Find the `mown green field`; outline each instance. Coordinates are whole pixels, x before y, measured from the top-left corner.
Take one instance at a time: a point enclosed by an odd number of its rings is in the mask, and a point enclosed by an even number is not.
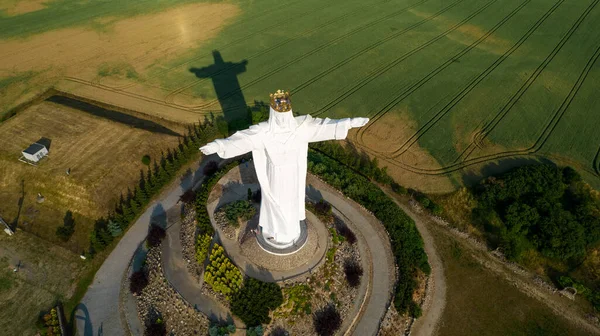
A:
[[[224,22],[215,36],[189,50],[148,63],[142,57],[127,60],[137,71],[129,86],[103,79],[102,84],[110,90],[133,97],[144,97],[198,116],[221,108],[229,119],[240,116],[244,104],[267,99],[267,94],[278,88],[291,90],[296,112],[330,117],[365,116],[373,118],[369,126],[351,135],[352,141],[363,150],[378,157],[402,183],[432,191],[448,190],[463,183],[462,174],[485,174],[487,164],[502,167],[507,159],[547,157],[561,164],[575,165],[594,186],[600,186],[600,116],[597,112],[599,79],[600,31],[600,7],[597,0],[457,0],[449,1],[433,0],[263,1],[238,0],[211,4],[234,4],[240,12]],[[89,2],[58,0],[46,4],[44,9],[16,16],[0,15],[0,37],[5,41],[56,30],[77,27],[109,34],[116,21],[134,16],[157,14],[195,1],[119,1]],[[181,37],[189,33],[175,15],[171,25],[181,27]],[[440,176],[449,176],[448,184],[430,184]],[[162,91],[144,93],[141,87]],[[217,61],[213,50],[217,50],[223,61]],[[80,78],[94,85],[94,78]],[[10,83],[6,78],[0,78],[0,83]]]

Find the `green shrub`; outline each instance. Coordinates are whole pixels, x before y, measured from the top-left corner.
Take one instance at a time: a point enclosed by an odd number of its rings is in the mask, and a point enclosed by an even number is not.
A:
[[[286,305],[287,308],[290,309],[292,315],[296,315],[300,313],[311,314],[312,309],[311,300],[312,290],[310,286],[306,284],[299,284],[284,289],[284,293]]]
[[[144,165],[149,166],[151,162],[151,159],[149,155],[144,155],[141,160]]]
[[[202,266],[204,263],[208,254],[208,252],[212,238],[210,235],[206,234],[201,234],[197,236],[196,247],[196,260],[198,264]]]
[[[215,324],[210,326],[209,331],[209,336],[219,336],[232,335],[236,332],[236,328],[234,324],[223,325]]]
[[[243,220],[249,220],[255,215],[256,211],[255,207],[247,200],[239,200],[228,204],[224,207],[224,211],[230,225],[235,226],[235,227],[239,226],[238,221],[239,217]]]
[[[242,285],[243,278],[240,271],[225,254],[223,248],[218,244],[214,244],[209,258],[211,263],[206,268],[204,275],[205,280],[215,291],[223,294],[229,298],[237,292]]]
[[[283,302],[283,296],[280,287],[275,283],[268,283],[252,278],[246,278],[242,288],[233,295],[231,301],[231,312],[238,317],[248,326],[257,326],[261,324],[266,324],[270,323],[269,312],[279,307]]]
[[[258,325],[258,326],[248,328],[247,333],[246,331],[246,336],[263,336],[264,332],[262,325]]]

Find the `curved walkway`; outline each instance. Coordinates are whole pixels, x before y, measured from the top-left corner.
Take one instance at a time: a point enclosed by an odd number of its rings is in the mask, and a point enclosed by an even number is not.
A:
[[[370,258],[372,262],[371,285],[363,307],[360,313],[358,322],[353,328],[352,335],[376,335],[379,330],[380,323],[384,316],[390,303],[391,296],[395,281],[395,264],[388,235],[381,223],[371,214],[367,212],[359,205],[328,185],[313,176],[309,175],[307,179],[308,193],[309,197],[316,199],[323,198],[342,214],[355,224],[355,228],[365,239],[370,252]]]
[[[161,220],[165,213],[165,209],[169,209],[176,205],[184,191],[196,184],[198,176],[202,174],[203,164],[198,167],[196,171],[187,173],[174,185],[160,195],[160,201],[152,202],[146,210],[128,230],[104,262],[96,274],[85,295],[77,307],[75,313],[76,334],[81,336],[104,335],[118,336],[126,334],[123,324],[128,323],[121,320],[119,304],[119,297],[122,275],[128,270],[129,264],[138,246],[146,237],[150,223]]]
[[[186,190],[200,183],[202,164],[195,173],[186,174],[178,185],[165,192],[160,202],[154,202],[129,229],[98,271],[76,312],[77,334],[86,336],[97,335],[126,335],[123,326],[127,321],[121,321],[119,310],[119,294],[122,276],[128,269],[129,263],[137,247],[145,238],[150,223],[158,221],[166,224],[171,216],[174,220],[167,229],[167,238],[163,245],[163,264],[165,275],[170,283],[185,299],[212,318],[222,320],[233,320],[226,308],[200,293],[200,285],[189,275],[181,251],[180,232],[180,221],[174,213],[180,196]],[[389,306],[395,278],[395,266],[388,235],[381,223],[359,205],[328,185],[314,177],[309,175],[307,179],[307,193],[310,198],[317,199],[325,198],[339,215],[349,220],[353,227],[364,239],[366,243],[364,250],[369,255],[365,260],[371,262],[369,288],[363,289],[366,294],[355,304],[360,311],[356,319],[350,322],[350,332],[355,335],[376,335],[381,321]],[[233,319],[237,325],[243,325],[237,319]]]

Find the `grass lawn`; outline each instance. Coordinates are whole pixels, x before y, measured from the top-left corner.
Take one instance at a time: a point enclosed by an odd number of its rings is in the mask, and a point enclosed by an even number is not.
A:
[[[433,225],[428,225],[433,237],[444,266],[447,285],[446,305],[444,309],[438,330],[438,335],[584,335],[585,331],[578,328],[578,326],[557,315],[544,304],[528,296],[520,291],[502,277],[488,270],[472,257],[472,251],[442,229]]]

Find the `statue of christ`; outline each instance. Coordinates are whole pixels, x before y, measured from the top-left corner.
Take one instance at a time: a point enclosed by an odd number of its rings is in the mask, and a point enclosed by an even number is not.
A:
[[[365,126],[368,122],[369,118],[321,119],[306,115],[293,117],[289,92],[278,91],[270,96],[270,113],[268,121],[251,126],[245,130],[239,131],[228,138],[215,140],[200,148],[205,155],[216,153],[222,158],[230,158],[252,152],[256,174],[261,188],[261,201],[259,225],[266,240],[282,248],[290,246],[299,238],[301,232],[300,221],[305,220],[305,190],[307,166],[308,143],[336,139],[346,139],[349,129]]]

